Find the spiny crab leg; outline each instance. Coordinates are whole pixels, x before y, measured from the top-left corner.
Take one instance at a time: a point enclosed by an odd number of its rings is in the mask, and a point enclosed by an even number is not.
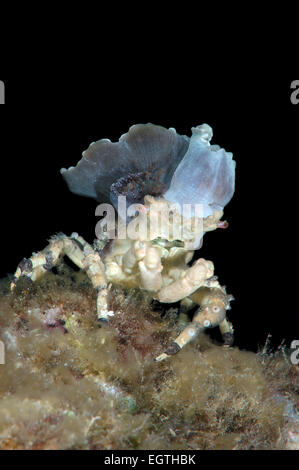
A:
[[[226,311],[228,308],[230,299],[222,288],[204,288],[199,290],[193,295],[201,306],[196,312],[192,321],[182,332],[167,349],[164,353],[155,358],[156,363],[162,361],[168,357],[177,353],[186,345],[197,337],[200,332],[207,328],[219,326],[225,342],[225,345],[231,345],[233,340],[233,332],[231,324],[226,319]]]
[[[77,233],[73,233],[70,238],[63,234],[59,234],[51,239],[49,244],[46,249],[38,253],[33,254],[31,258],[22,260],[17,269],[13,280],[11,284],[11,291],[15,288],[17,282],[20,277],[25,276],[30,280],[35,281],[58,263],[61,257],[65,255],[75,263],[80,268],[85,270],[92,283],[93,287],[98,291],[97,302],[97,307],[98,319],[108,323],[108,318],[114,314],[113,312],[108,310],[107,297],[108,299],[108,292],[107,283],[105,275],[105,269],[99,254],[81,237]]]
[[[167,349],[166,351],[154,359],[156,362],[160,362],[173,355],[177,353],[187,344],[192,340],[196,338],[200,332],[204,329],[200,324],[193,321],[189,326],[185,328],[181,334],[177,337]]]

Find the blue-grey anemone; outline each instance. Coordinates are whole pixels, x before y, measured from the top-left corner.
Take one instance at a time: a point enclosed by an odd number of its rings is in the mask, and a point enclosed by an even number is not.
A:
[[[217,146],[209,144],[212,134],[212,129],[205,124],[192,129],[193,134],[191,138],[177,134],[174,128],[169,129],[148,123],[135,125],[115,143],[107,139],[102,139],[91,144],[85,152],[76,167],[71,167],[67,170],[63,168],[61,172],[68,185],[69,189],[74,193],[93,198],[101,202],[111,202],[117,209],[117,196],[122,195],[126,196],[128,206],[134,203],[142,203],[145,195],[162,196],[169,201],[184,204],[203,204],[204,217],[212,214],[215,209],[222,209],[230,200],[234,194],[235,163],[232,159],[232,154]]]

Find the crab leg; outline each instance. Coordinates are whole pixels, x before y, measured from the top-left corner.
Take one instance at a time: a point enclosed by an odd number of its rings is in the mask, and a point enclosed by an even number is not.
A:
[[[192,300],[196,300],[201,306],[196,312],[192,321],[173,342],[164,353],[163,353],[155,359],[156,362],[160,362],[168,357],[177,353],[187,344],[198,336],[198,334],[206,328],[210,328],[219,325],[222,333],[223,330],[223,335],[230,331],[230,326],[226,319],[226,311],[229,301],[223,289],[219,288],[202,288],[195,293]]]
[[[232,345],[234,341],[234,333],[232,324],[225,318],[219,325],[220,332],[221,332],[224,343],[224,346],[232,346]]]
[[[76,252],[81,253],[79,246],[65,236],[63,235],[59,235],[52,238],[48,246],[43,251],[33,254],[30,258],[26,259],[24,258],[19,264],[15,273],[14,278],[11,284],[11,290],[14,289],[19,278],[24,276],[33,281],[37,280],[44,274],[55,266],[59,260],[60,256],[68,252],[71,259],[75,262],[74,258],[76,257],[76,263],[79,267],[83,267],[82,263],[78,256],[74,256]]]
[[[108,323],[109,316],[113,315],[113,312],[108,310],[108,306],[107,302],[108,292],[104,266],[98,253],[81,237],[77,233],[73,233],[70,238],[64,235],[59,235],[52,238],[46,249],[38,253],[33,254],[31,258],[22,260],[17,269],[13,280],[11,284],[11,291],[15,288],[17,282],[20,277],[25,276],[33,281],[35,281],[58,263],[61,257],[66,255],[70,259],[80,268],[85,270],[92,283],[93,287],[98,291],[97,302],[97,307],[98,319]]]

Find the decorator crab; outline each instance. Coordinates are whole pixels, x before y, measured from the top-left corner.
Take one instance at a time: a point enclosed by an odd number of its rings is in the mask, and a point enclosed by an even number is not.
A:
[[[133,126],[115,143],[105,139],[91,144],[77,165],[61,172],[72,192],[97,199],[100,203],[98,215],[108,214],[99,223],[96,230],[97,238],[92,246],[75,232],[69,237],[62,234],[52,237],[48,246],[42,251],[20,262],[11,285],[12,290],[21,276],[26,276],[34,281],[56,265],[65,254],[80,268],[84,269],[97,292],[97,311],[99,321],[107,323],[114,312],[109,309],[109,284],[118,284],[128,289],[137,287],[151,292],[153,298],[163,303],[181,302],[181,309],[186,310],[199,306],[191,322],[165,351],[154,360],[160,361],[176,353],[204,329],[219,326],[225,345],[233,344],[233,328],[225,317],[232,298],[218,282],[212,262],[199,258],[190,265],[195,251],[200,248],[205,232],[228,226],[226,222],[221,220],[224,206],[229,202],[234,193],[235,165],[232,155],[216,145],[210,145],[213,130],[206,124],[192,128],[192,137],[181,136],[172,128],[168,129],[151,124]],[[114,208],[118,208],[118,220],[115,225],[113,217]]]

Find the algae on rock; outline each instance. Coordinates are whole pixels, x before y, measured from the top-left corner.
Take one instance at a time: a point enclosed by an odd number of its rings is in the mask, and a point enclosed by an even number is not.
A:
[[[0,449],[271,449],[298,448],[299,442],[298,417],[299,367],[289,363],[282,352],[272,355],[241,351],[236,347],[226,349],[212,341],[206,333],[178,354],[161,363],[155,363],[153,359],[184,326],[173,309],[163,317],[151,308],[150,299],[145,292],[114,289],[112,293],[113,309],[116,313],[109,327],[99,328],[96,321],[96,293],[83,272],[76,272],[64,265],[59,274],[48,273],[41,281],[29,286],[21,282],[13,295],[9,292],[7,279],[1,281],[0,306],[0,339],[5,345],[5,364],[0,364]]]

